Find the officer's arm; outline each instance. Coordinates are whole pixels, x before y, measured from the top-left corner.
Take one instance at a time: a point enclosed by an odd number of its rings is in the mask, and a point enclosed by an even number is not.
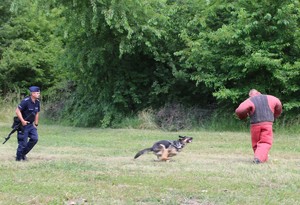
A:
[[[35,124],[36,128],[38,126],[39,118],[39,113],[37,112],[35,116],[34,126]]]
[[[21,122],[23,126],[27,125],[27,123],[29,122],[25,121],[19,108],[17,106],[16,110],[16,114],[19,119]]]

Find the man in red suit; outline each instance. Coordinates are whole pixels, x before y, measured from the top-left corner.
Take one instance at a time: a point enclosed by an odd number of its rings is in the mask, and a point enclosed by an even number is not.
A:
[[[258,164],[264,162],[268,161],[268,154],[272,146],[273,140],[273,130],[272,126],[275,118],[279,117],[282,112],[282,105],[279,99],[271,95],[265,95],[254,89],[249,92],[250,97],[243,102],[238,107],[235,112],[240,120],[247,118],[249,115],[251,124],[250,128],[251,134],[252,146],[254,153],[254,163]]]

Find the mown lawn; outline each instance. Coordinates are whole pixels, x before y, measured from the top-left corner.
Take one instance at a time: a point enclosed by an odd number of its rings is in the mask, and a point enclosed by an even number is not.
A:
[[[124,205],[137,204],[145,205],[164,204],[206,205],[223,204],[245,204],[258,205],[267,204],[274,205],[278,204],[283,205],[300,204],[300,142],[298,134],[285,134],[275,133],[275,139],[268,163],[257,165],[251,163],[253,155],[250,145],[250,137],[248,132],[168,132],[148,130],[124,129],[99,129],[77,128],[49,125],[39,125],[40,141],[28,156],[29,160],[25,162],[18,162],[14,161],[17,143],[15,134],[5,145],[1,144],[0,153],[0,205],[21,204],[116,204]],[[184,150],[169,163],[155,161],[156,157],[152,154],[146,154],[134,161],[133,157],[137,151],[149,147],[156,141],[162,139],[177,139],[178,135],[186,135],[194,137],[194,141],[186,146]],[[0,133],[4,140],[10,130],[9,125],[4,123],[0,124]]]

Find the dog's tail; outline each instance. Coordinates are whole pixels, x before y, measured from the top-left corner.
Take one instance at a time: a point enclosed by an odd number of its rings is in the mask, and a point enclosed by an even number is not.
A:
[[[146,153],[153,151],[152,148],[148,148],[144,149],[140,151],[135,155],[134,159],[138,158],[140,156]]]

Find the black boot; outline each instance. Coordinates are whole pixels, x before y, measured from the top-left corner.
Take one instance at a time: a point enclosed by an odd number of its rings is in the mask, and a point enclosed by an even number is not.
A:
[[[262,163],[261,162],[258,158],[254,158],[253,163],[258,164]]]
[[[17,156],[16,159],[16,161],[21,161],[22,159],[22,157]]]

